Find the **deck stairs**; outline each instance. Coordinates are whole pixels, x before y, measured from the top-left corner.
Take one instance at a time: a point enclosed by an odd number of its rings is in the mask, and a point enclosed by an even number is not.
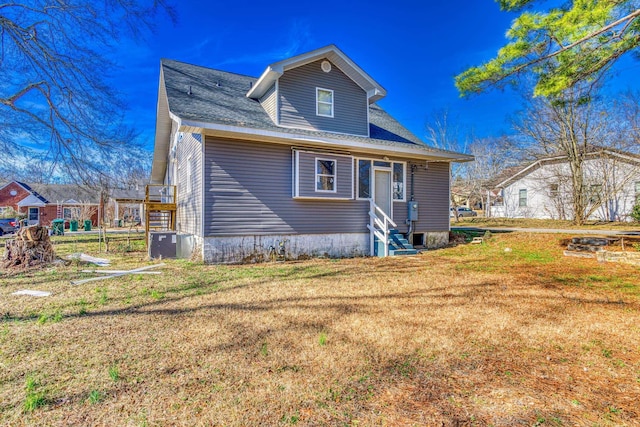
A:
[[[388,255],[391,256],[414,255],[418,254],[418,250],[414,248],[412,244],[395,228],[389,229],[388,250]],[[384,257],[383,242],[375,236],[374,244],[375,250],[375,255],[379,257]]]
[[[171,185],[157,185],[151,184],[146,186],[145,204],[146,220],[145,225],[147,238],[150,231],[167,231],[176,230],[176,214],[177,210],[176,195],[176,187]]]
[[[406,255],[416,255],[418,252],[398,230],[396,224],[391,217],[372,200],[371,199],[369,215],[371,221],[367,226],[370,232],[370,255],[380,257]]]

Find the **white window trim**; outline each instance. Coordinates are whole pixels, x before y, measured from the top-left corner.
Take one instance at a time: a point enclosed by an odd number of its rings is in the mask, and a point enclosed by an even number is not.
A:
[[[350,179],[349,183],[343,185],[349,185],[351,189],[351,193],[349,197],[336,197],[339,193],[337,185],[336,188],[336,196],[328,197],[318,194],[317,196],[303,195],[300,194],[300,169],[299,165],[300,161],[300,154],[303,153],[311,154],[314,156],[331,156],[331,160],[336,159],[338,161],[336,168],[340,167],[338,158],[345,158],[353,164],[354,157],[350,155],[326,152],[315,151],[299,148],[292,148],[293,155],[292,158],[292,177],[293,183],[292,196],[294,199],[317,200],[355,200],[353,173],[353,165],[351,167]]]
[[[403,161],[387,160],[378,158],[358,157],[354,157],[355,162],[354,166],[355,180],[355,200],[371,200],[373,193],[373,170],[374,168],[386,170],[390,170],[392,173],[392,202],[407,202],[407,162]],[[366,198],[359,197],[359,160],[364,160],[371,161],[370,176],[370,197]],[[403,199],[393,199],[393,163],[403,164]],[[375,166],[372,162],[379,161],[391,163],[391,167]]]
[[[528,207],[528,190],[526,189],[519,189],[518,192],[518,207],[520,208],[524,207]],[[525,197],[524,198],[524,205],[521,204],[521,200],[522,200],[521,194],[524,190],[524,192]]]
[[[40,209],[37,207],[28,207],[27,212],[27,220],[30,221],[39,221],[40,219]],[[37,219],[31,219],[31,211],[34,210],[37,212]]]
[[[316,115],[321,117],[325,117],[332,118],[334,117],[334,103],[335,105],[334,90],[318,87],[316,87]],[[319,96],[319,91],[323,91],[330,92],[331,94],[331,103],[329,104],[328,102],[320,101]],[[320,113],[318,108],[321,103],[325,105],[330,105],[331,107],[331,114],[329,115]]]
[[[337,193],[338,186],[337,173],[337,168],[338,164],[337,159],[316,157],[315,156],[314,161],[315,176],[314,183],[315,192],[322,193]],[[318,176],[332,176],[334,180],[333,183],[333,190],[320,190],[316,187],[318,187]],[[334,163],[334,175],[320,174],[318,173],[318,161],[330,161]]]
[[[292,193],[292,197],[295,198],[299,197],[299,155],[300,151],[294,150],[292,152],[292,180],[293,184]]]

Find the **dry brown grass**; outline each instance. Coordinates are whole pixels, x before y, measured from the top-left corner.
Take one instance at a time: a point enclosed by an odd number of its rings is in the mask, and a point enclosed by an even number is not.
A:
[[[567,236],[515,233],[496,236],[483,245],[465,245],[407,258],[324,260],[244,266],[208,266],[182,261],[169,261],[162,276],[135,276],[71,287],[69,280],[83,276],[76,265],[24,273],[0,273],[0,420],[6,425],[200,426],[299,425],[419,426],[424,425],[640,426],[640,292],[638,268],[564,257],[558,240]],[[142,253],[110,255],[117,269],[145,265]],[[40,299],[10,295],[17,289],[32,288],[54,292],[52,297]],[[75,251],[82,243],[59,245],[58,252]],[[26,408],[24,403],[36,401],[35,409]]]
[[[537,219],[527,218],[495,218],[473,217],[464,217],[457,220],[452,217],[451,222],[452,227],[461,226],[494,227],[533,228],[551,229],[600,230],[606,230],[631,231],[640,232],[640,223],[636,222],[618,222],[596,221],[586,221],[582,226],[576,226],[572,221],[566,220]]]

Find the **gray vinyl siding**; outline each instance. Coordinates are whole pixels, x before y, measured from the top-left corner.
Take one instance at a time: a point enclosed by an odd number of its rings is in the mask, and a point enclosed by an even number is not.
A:
[[[298,197],[317,198],[332,198],[351,199],[353,196],[353,158],[349,156],[338,156],[327,153],[298,152],[298,168],[297,172],[298,180]],[[336,188],[336,192],[322,192],[316,191],[316,159],[328,160],[332,160],[336,162],[336,177],[335,182]]]
[[[430,162],[425,170],[425,162],[414,162],[417,166],[414,176],[414,198],[419,207],[418,220],[414,227],[416,232],[449,231],[449,208],[450,204],[449,189],[449,163],[443,162]],[[406,177],[407,181],[405,186],[407,202],[394,202],[393,218],[401,232],[405,232],[409,229],[405,222],[407,215],[407,204],[410,198],[411,190],[411,163],[407,163]]]
[[[333,64],[330,73],[325,73],[321,68],[322,59],[287,71],[278,80],[279,116],[279,124],[282,126],[368,136],[368,104],[366,92]],[[334,117],[324,117],[316,115],[316,88],[320,88],[333,90]]]
[[[205,147],[204,176],[205,189],[203,215],[205,237],[282,234],[363,233],[367,232],[369,200],[335,200],[297,199],[293,197],[294,163],[291,147],[286,145],[230,140],[207,137]],[[423,161],[413,161],[418,167],[415,173],[414,197],[419,206],[419,219],[415,228],[416,232],[449,231],[449,163],[429,163],[427,170]],[[406,224],[407,202],[393,202],[394,220],[401,232],[406,232],[408,228]],[[406,201],[410,199],[411,159],[394,158],[390,161],[407,161]],[[354,152],[353,157],[367,157]],[[321,154],[323,158],[331,157],[331,154]]]
[[[178,142],[176,156],[178,164],[177,177],[177,216],[176,225],[177,231],[197,235],[201,235],[202,189],[202,176],[201,169],[202,163],[201,154],[202,150],[201,143],[198,139],[201,139],[201,135],[195,134],[185,133],[181,141]],[[188,179],[189,161],[191,164],[191,190],[188,191]]]
[[[274,84],[263,96],[260,100],[260,102],[263,107],[268,114],[272,121],[277,124],[277,118],[276,113],[277,115],[276,90],[276,85]]]
[[[340,200],[310,200],[292,198],[293,166],[291,147],[284,145],[238,141],[228,141],[206,137],[204,171],[206,184],[204,210],[204,236],[260,235],[279,234],[367,233],[368,211],[368,201]]]
[[[411,196],[411,165],[415,163],[416,167],[414,178],[414,201],[418,203],[419,217],[413,230],[417,232],[440,231],[449,231],[449,164],[445,162],[430,163],[425,170],[425,161],[394,157],[389,159],[390,162],[405,162],[405,198],[406,202],[398,201],[393,201],[393,219],[397,226],[398,230],[404,233],[408,231],[408,225],[406,224],[408,204]],[[370,155],[354,153],[353,157],[370,159],[375,158]],[[358,169],[354,168],[354,177]]]

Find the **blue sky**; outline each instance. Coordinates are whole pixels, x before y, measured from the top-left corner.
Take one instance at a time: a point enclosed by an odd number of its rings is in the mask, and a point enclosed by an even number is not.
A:
[[[156,32],[143,44],[123,44],[117,61],[124,65],[116,74],[117,85],[130,105],[129,117],[151,149],[153,143],[160,57],[258,77],[270,63],[334,43],[387,90],[387,97],[378,103],[418,136],[423,138],[426,119],[439,111],[447,110],[450,118],[455,119],[459,128],[471,131],[478,137],[497,136],[510,133],[510,117],[521,108],[521,97],[510,90],[497,90],[467,99],[460,98],[453,84],[453,77],[466,68],[490,59],[505,42],[504,35],[515,15],[501,12],[494,0],[402,1],[374,1],[270,2],[238,1],[212,2],[181,0],[177,3],[178,22],[175,26],[164,18],[158,21]],[[628,88],[637,89],[640,85],[635,77],[640,69],[638,61],[626,60],[620,65],[621,75],[612,80],[612,89]]]

